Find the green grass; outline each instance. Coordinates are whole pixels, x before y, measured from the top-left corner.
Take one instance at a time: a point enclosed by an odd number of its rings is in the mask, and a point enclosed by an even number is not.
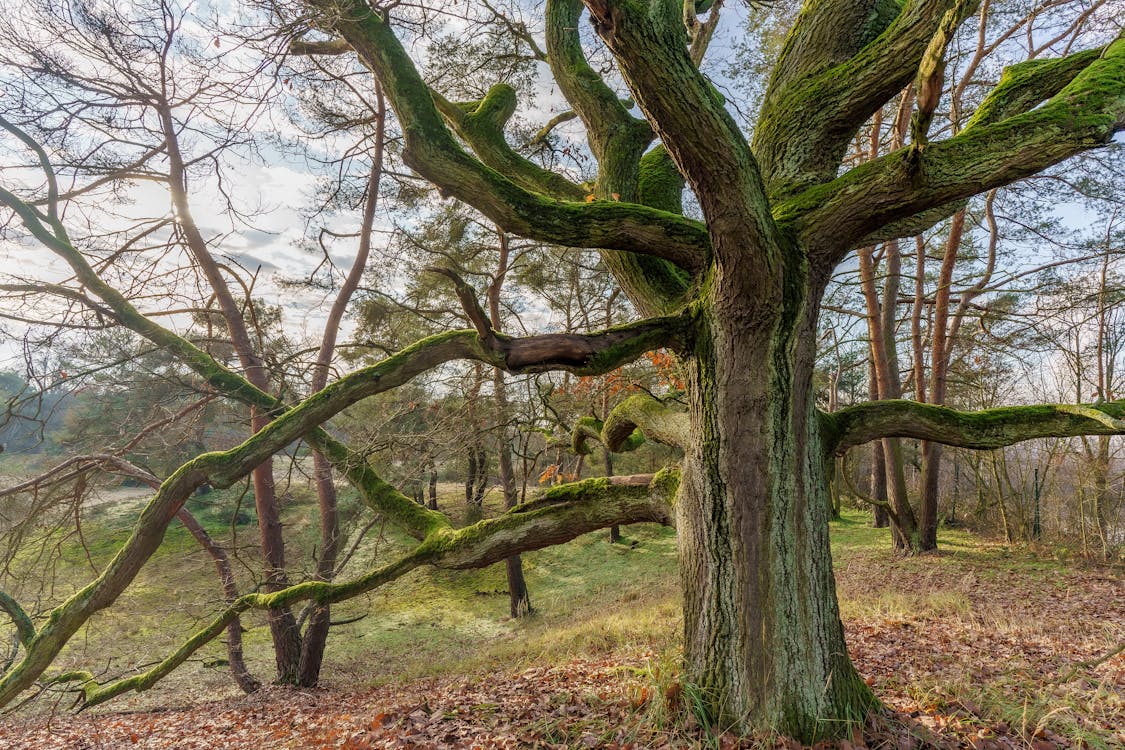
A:
[[[626,527],[624,544],[610,544],[608,530],[589,534],[566,544],[522,556],[535,615],[517,621],[509,618],[504,565],[469,572],[422,568],[387,586],[332,608],[334,620],[355,620],[333,628],[323,674],[326,687],[360,688],[428,679],[458,679],[599,655],[620,655],[661,693],[676,680],[681,626],[675,532],[652,526]],[[984,541],[961,529],[942,529],[939,553],[906,558],[892,552],[888,530],[871,528],[868,513],[849,509],[831,529],[842,617],[851,628],[872,629],[875,647],[896,643],[909,655],[911,646],[948,630],[950,643],[967,643],[968,655],[923,654],[915,675],[873,673],[877,693],[906,705],[948,707],[969,699],[985,716],[1030,734],[1045,725],[1098,746],[1108,745],[1097,727],[1112,723],[1122,700],[1105,685],[1089,684],[1040,690],[1042,676],[1017,665],[982,679],[970,670],[989,653],[971,654],[977,636],[1019,637],[1029,626],[1026,614],[1009,615],[989,598],[1010,588],[1062,599],[1081,581],[1082,572],[1043,549],[1013,548]],[[183,528],[173,523],[160,549],[124,596],[79,633],[57,661],[59,669],[86,668],[111,677],[165,656],[220,606],[214,565]],[[60,541],[61,558],[54,589],[45,588],[45,601],[62,598],[104,564],[127,532],[139,502],[91,508],[82,527],[88,554],[73,536]],[[226,544],[238,540],[233,560],[243,592],[254,589],[259,564],[252,501],[236,490],[194,498],[188,506],[212,536]],[[221,666],[224,645],[214,642],[148,694],[124,696],[100,710],[113,711],[192,702],[237,693]],[[316,511],[311,490],[294,488],[283,510],[289,567],[296,572],[311,570],[317,538]],[[342,573],[345,579],[395,558],[414,543],[393,529],[374,527]],[[245,644],[251,669],[268,680],[273,667],[268,632],[260,612],[244,617]],[[345,516],[362,523],[370,517],[345,490],[340,500]],[[458,515],[465,502],[456,487],[443,487],[442,505]],[[1044,611],[1041,629],[1052,638],[1061,637],[1047,626],[1052,613]],[[1115,632],[1111,622],[1102,640],[1110,643]],[[497,513],[495,492],[488,512]]]

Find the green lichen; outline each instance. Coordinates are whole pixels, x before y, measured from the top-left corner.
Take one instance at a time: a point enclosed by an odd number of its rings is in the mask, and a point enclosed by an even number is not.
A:
[[[640,160],[638,178],[638,195],[640,203],[672,213],[683,214],[683,194],[685,182],[663,144],[658,145],[643,155]]]

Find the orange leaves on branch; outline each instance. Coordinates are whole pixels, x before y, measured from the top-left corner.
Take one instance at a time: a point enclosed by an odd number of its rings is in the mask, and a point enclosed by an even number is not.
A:
[[[551,464],[538,476],[538,484],[545,484],[549,482],[558,484],[560,475],[560,464]]]
[[[539,475],[538,480],[539,484],[545,484],[549,482],[556,485],[566,482],[576,481],[578,477],[577,473],[566,473],[561,470],[560,464],[551,464]]]
[[[676,390],[682,391],[686,389],[685,383],[680,375],[676,358],[665,350],[661,349],[645,353],[647,357],[657,372],[660,384]]]

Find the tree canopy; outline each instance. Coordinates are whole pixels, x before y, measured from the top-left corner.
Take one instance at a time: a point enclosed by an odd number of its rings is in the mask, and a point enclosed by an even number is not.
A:
[[[1125,402],[1104,398],[1085,404],[1019,404],[973,412],[944,406],[944,376],[935,377],[932,403],[889,392],[830,412],[818,408],[813,381],[822,304],[834,274],[859,252],[859,263],[962,212],[970,200],[1092,151],[1120,160],[1115,134],[1125,128],[1125,47],[1117,2],[1073,2],[1051,12],[1034,4],[960,0],[806,0],[795,14],[782,6],[657,0],[548,0],[543,6],[418,6],[355,0],[256,3],[245,23],[216,8],[210,17],[162,0],[132,4],[38,0],[0,24],[2,74],[13,85],[0,118],[12,164],[0,186],[13,240],[48,251],[65,266],[50,278],[21,270],[2,286],[45,325],[124,328],[171,360],[196,391],[248,410],[251,434],[236,446],[200,453],[151,481],[155,493],[110,564],[70,598],[36,619],[6,593],[0,604],[16,625],[23,652],[0,677],[0,706],[43,679],[79,683],[85,706],[152,685],[251,608],[268,609],[281,679],[298,682],[320,666],[290,607],[305,600],[322,609],[423,566],[480,567],[611,525],[646,522],[676,525],[684,594],[684,676],[710,717],[743,731],[779,731],[806,741],[843,734],[878,703],[848,659],[836,602],[828,544],[829,488],[836,456],[869,441],[908,438],[974,449],[996,448],[1039,437],[1125,434]],[[676,393],[640,393],[575,426],[579,453],[595,440],[617,452],[647,439],[682,450],[683,459],[652,475],[601,477],[561,485],[464,529],[390,485],[330,422],[344,410],[460,360],[508,373],[602,375],[662,348],[674,356]],[[602,330],[515,333],[471,280],[489,272],[496,295],[509,266],[483,273],[465,253],[466,217],[447,216],[446,260],[429,275],[468,326],[439,325],[332,379],[337,330],[370,257],[375,200],[386,197],[379,178],[392,172],[403,213],[427,208],[418,179],[472,208],[472,220],[496,227],[502,249],[513,236],[575,254],[595,249],[634,311],[628,323],[607,315]],[[268,311],[254,303],[252,278],[223,257],[227,237],[202,227],[200,186],[216,191],[234,228],[248,222],[245,197],[226,194],[241,154],[280,160],[284,135],[267,128],[294,84],[313,88],[295,120],[317,125],[305,157],[338,166],[319,211],[360,214],[333,237],[360,240],[359,259],[343,283],[306,385],[295,387],[284,342],[269,337]],[[228,487],[253,473],[266,562],[263,590],[229,597],[224,611],[149,670],[101,685],[87,672],[44,677],[69,638],[127,588],[193,492],[202,486]],[[332,560],[308,581],[288,581],[268,460],[300,439],[320,456],[322,540],[333,560],[338,540],[331,472],[344,476],[368,507],[418,540],[411,553],[351,579],[336,580]],[[90,200],[150,182],[166,204],[157,217],[102,223]],[[722,76],[708,65],[707,48],[716,34],[742,35],[760,60]],[[193,311],[209,335],[161,320],[177,293],[159,291],[167,273],[189,276]],[[518,118],[521,101],[540,83],[566,100],[540,130]],[[973,38],[995,81],[956,90],[961,45]],[[482,33],[479,45],[449,36],[427,47],[429,24],[448,16],[463,36]],[[943,361],[948,321],[934,317],[935,363]],[[726,83],[739,78],[756,112],[748,118]],[[558,152],[560,126],[581,134]],[[721,27],[727,17],[746,23],[746,32]],[[1000,11],[1018,17],[997,32]]]

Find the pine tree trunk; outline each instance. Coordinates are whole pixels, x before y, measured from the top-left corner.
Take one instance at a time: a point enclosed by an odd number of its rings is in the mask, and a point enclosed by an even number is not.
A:
[[[339,544],[339,522],[336,490],[331,465],[320,453],[314,453],[314,474],[318,495],[323,546],[317,561],[317,580],[331,581],[334,577]],[[315,687],[318,683],[330,627],[331,610],[329,605],[325,604],[313,609],[301,643],[301,648],[297,684],[303,687]]]
[[[499,443],[498,458],[499,477],[504,498],[504,507],[508,509],[513,508],[518,502],[515,474],[511,458],[511,444],[507,426],[508,414],[508,406],[506,386],[503,372],[496,367],[493,372],[495,397],[502,426]],[[529,593],[524,576],[521,556],[517,554],[506,558],[506,572],[510,602],[510,613],[513,618],[525,617],[532,613]]]
[[[263,556],[265,564],[265,579],[261,588],[266,592],[278,591],[289,584],[286,572],[282,527],[274,482],[272,460],[268,460],[253,471],[252,478]],[[290,609],[283,607],[267,610],[267,619],[274,648],[278,682],[282,684],[296,684],[301,656],[301,636],[295,617]],[[252,420],[254,433],[266,427],[268,419],[255,413]]]
[[[846,732],[850,721],[861,720],[876,701],[849,661],[837,604],[829,546],[827,486],[831,457],[822,449],[811,384],[815,313],[791,297],[772,325],[724,306],[720,276],[706,320],[711,332],[700,334],[688,369],[693,442],[686,451],[678,520],[684,598],[686,690],[696,691],[716,725],[747,730],[779,731],[805,741]]]
[[[431,456],[428,461],[429,482],[428,483],[428,508],[431,510],[438,510],[438,494],[437,490],[438,480],[438,476],[435,464]]]

